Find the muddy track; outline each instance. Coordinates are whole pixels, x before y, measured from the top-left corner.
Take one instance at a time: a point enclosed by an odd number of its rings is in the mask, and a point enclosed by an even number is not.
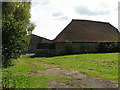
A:
[[[29,75],[63,75],[68,76],[72,79],[68,80],[71,82],[69,83],[65,83],[54,80],[53,79],[50,83],[50,86],[48,87],[53,88],[88,88],[86,87],[90,88],[88,87],[101,88],[117,88],[117,83],[112,82],[112,81],[99,78],[95,77],[90,77],[86,75],[73,70],[67,70],[56,67],[55,66],[54,64],[53,67],[53,68],[45,70],[38,70],[34,72],[29,73]],[[48,66],[50,64],[43,64]],[[52,66],[51,64],[50,66]]]

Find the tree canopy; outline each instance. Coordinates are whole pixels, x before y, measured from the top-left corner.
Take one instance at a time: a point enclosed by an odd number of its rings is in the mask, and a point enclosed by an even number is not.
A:
[[[30,14],[31,2],[3,2],[2,5],[2,56],[3,54],[2,58],[2,62],[4,67],[5,67],[11,64],[11,59],[16,58],[17,58],[24,52],[27,47],[27,46],[29,43],[30,37],[30,33],[31,35],[32,31],[35,27],[35,25],[30,22],[30,18],[31,16]]]

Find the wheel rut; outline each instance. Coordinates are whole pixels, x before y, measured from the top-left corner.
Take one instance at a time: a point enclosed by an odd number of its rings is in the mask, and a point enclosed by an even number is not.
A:
[[[43,63],[41,64],[46,65],[52,67],[52,68],[45,70],[38,70],[34,72],[29,73],[29,75],[33,75],[31,76],[36,75],[58,75],[62,76],[60,75],[69,76],[70,78],[69,83],[60,82],[56,80],[52,80],[49,84],[49,88],[87,88],[91,87],[98,88],[115,88],[119,87],[116,85],[118,84],[109,80],[99,78],[95,77],[91,77],[85,74],[79,73],[78,71],[70,70],[62,69],[54,65],[53,64],[53,68],[51,64],[50,65],[48,64]]]

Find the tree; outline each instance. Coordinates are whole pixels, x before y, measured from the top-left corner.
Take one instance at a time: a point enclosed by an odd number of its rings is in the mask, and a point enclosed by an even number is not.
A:
[[[11,59],[16,58],[17,58],[24,52],[26,48],[29,43],[30,37],[30,35],[32,31],[35,27],[35,25],[31,23],[29,19],[30,19],[30,14],[31,2],[3,2],[2,5],[2,56],[3,54],[2,59],[3,67],[7,67],[7,66],[11,65]]]

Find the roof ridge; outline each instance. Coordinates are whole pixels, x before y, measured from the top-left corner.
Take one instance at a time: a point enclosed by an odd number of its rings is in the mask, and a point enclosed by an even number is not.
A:
[[[109,22],[97,21],[84,19],[72,19],[72,21],[85,21],[94,22],[101,23],[105,23],[109,24]]]
[[[70,23],[60,32],[54,40],[54,42],[63,42],[67,40],[67,41],[78,42],[78,41],[81,42],[85,42],[83,41],[88,42],[88,41],[91,42],[95,41],[97,42],[102,41],[109,42],[113,41],[113,42],[117,41],[118,37],[116,36],[119,34],[117,29],[113,27],[110,23],[106,22],[95,21],[89,20],[73,19],[72,19]]]
[[[48,40],[52,41],[50,39],[40,36],[39,36],[35,34],[31,34],[40,38],[42,38]]]

